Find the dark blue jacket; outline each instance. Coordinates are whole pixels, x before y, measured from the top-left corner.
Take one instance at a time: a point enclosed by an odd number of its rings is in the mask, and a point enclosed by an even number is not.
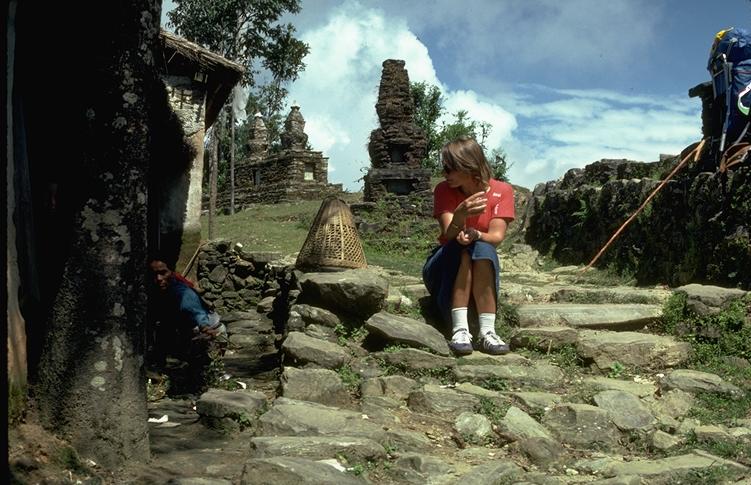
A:
[[[184,325],[189,326],[189,328],[210,326],[211,324],[209,313],[198,294],[195,290],[183,282],[173,278],[165,291],[167,298],[167,305],[161,309],[163,312],[162,316],[169,317],[168,312],[173,314],[173,316],[181,326]]]

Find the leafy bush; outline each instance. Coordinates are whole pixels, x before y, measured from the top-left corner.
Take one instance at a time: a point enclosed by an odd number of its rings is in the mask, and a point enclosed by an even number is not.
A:
[[[372,210],[361,216],[371,229],[361,232],[361,238],[368,263],[403,272],[415,276],[420,276],[423,265],[432,248],[437,245],[438,227],[434,219],[417,209],[411,211],[403,209],[399,200],[393,196],[388,196],[377,202]],[[406,204],[419,208],[425,202],[418,198],[407,200]]]
[[[666,333],[675,335],[691,344],[694,352],[691,364],[698,369],[722,374],[729,377],[740,377],[751,382],[751,370],[738,368],[728,362],[728,358],[736,357],[751,360],[751,297],[735,300],[720,312],[714,315],[700,316],[689,310],[685,294],[678,293],[671,296],[664,305],[661,328]]]
[[[494,424],[499,424],[505,416],[510,406],[511,405],[501,405],[496,401],[482,396],[479,401],[479,408],[477,412],[487,417]]]
[[[361,375],[355,371],[348,365],[343,365],[337,371],[340,378],[345,386],[352,392],[358,393],[362,379]]]

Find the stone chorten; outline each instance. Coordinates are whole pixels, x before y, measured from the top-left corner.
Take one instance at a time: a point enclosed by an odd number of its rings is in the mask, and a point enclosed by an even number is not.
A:
[[[375,202],[387,194],[402,196],[417,194],[428,198],[432,197],[430,183],[430,170],[421,168],[420,162],[427,154],[427,139],[422,129],[414,123],[413,117],[414,109],[410,91],[409,77],[403,60],[384,60],[378,99],[376,106],[380,127],[371,132],[368,148],[371,163],[371,167],[364,179],[364,201]]]
[[[291,109],[284,124],[284,131],[281,135],[281,151],[269,153],[268,133],[260,112],[256,116],[248,137],[249,155],[238,162],[235,169],[236,185],[235,201],[238,208],[254,203],[276,203],[284,201],[320,199],[329,195],[342,193],[342,184],[328,184],[328,158],[324,157],[321,152],[307,149],[308,136],[304,131],[305,121],[300,111],[300,107],[295,105]],[[229,206],[229,193],[223,193],[219,202],[222,207]]]
[[[254,160],[257,161],[262,159],[267,155],[268,149],[268,138],[267,129],[263,120],[262,114],[260,112],[255,114],[253,126],[250,130],[248,138],[249,154],[248,161]]]
[[[284,126],[285,130],[281,135],[281,143],[283,149],[294,149],[303,150],[306,148],[308,137],[304,131],[305,125],[305,121],[300,111],[300,107],[296,105],[293,105],[285,121]]]

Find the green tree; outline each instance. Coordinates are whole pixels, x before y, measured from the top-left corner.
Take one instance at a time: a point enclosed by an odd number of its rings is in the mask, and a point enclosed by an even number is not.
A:
[[[283,130],[284,121],[284,117],[281,111],[281,106],[274,107],[274,100],[272,99],[275,95],[275,88],[271,86],[264,86],[250,93],[247,101],[245,110],[246,114],[246,121],[244,124],[248,126],[244,131],[248,132],[256,113],[261,113],[267,130],[270,151],[277,151],[281,148],[280,136]]]
[[[445,111],[443,104],[442,93],[438,87],[424,82],[415,82],[410,84],[410,89],[414,107],[414,118],[415,122],[425,133],[427,140],[427,151],[428,155],[422,162],[423,168],[435,169],[432,155],[436,153],[441,147],[438,121]]]
[[[493,126],[489,122],[472,120],[466,110],[460,110],[452,114],[452,118],[448,121],[439,121],[445,113],[444,101],[442,93],[438,87],[424,82],[414,82],[409,85],[414,106],[414,122],[425,131],[427,142],[427,156],[422,161],[422,167],[432,170],[435,175],[440,174],[441,167],[440,160],[440,151],[444,144],[463,136],[468,136],[476,139],[486,153],[488,149],[486,143]],[[491,151],[490,156],[486,155],[491,167],[495,179],[502,180],[507,180],[507,171],[512,164],[508,162],[507,155],[501,147],[496,147]]]
[[[243,85],[250,87],[255,86],[258,75],[262,73],[262,68],[271,73],[272,77],[281,81],[294,80],[304,67],[303,59],[309,51],[308,45],[294,37],[295,29],[292,24],[278,24],[280,17],[286,13],[298,13],[301,9],[299,0],[175,0],[176,7],[168,13],[169,24],[175,28],[176,33],[244,66],[245,70]]]
[[[295,29],[291,23],[279,24],[279,18],[286,13],[298,13],[300,9],[300,0],[175,0],[176,8],[168,13],[169,21],[178,34],[242,65],[245,69],[242,85],[251,90],[258,89],[262,90],[261,98],[266,105],[266,117],[280,111],[287,93],[285,84],[295,80],[305,66],[303,60],[309,51],[307,44],[294,37]],[[229,153],[229,176],[231,200],[230,211],[234,213],[234,179],[235,129],[234,112],[229,108],[230,130],[223,129],[226,122],[224,116],[220,116],[216,132],[220,142],[209,144],[217,148],[209,156],[211,170],[219,170],[219,153]],[[211,231],[215,205],[212,201],[209,209],[209,237],[213,236]],[[210,185],[211,200],[215,202],[217,186]],[[221,178],[212,173],[208,179],[216,182]],[[226,147],[225,137],[220,135],[229,132],[229,146]],[[232,107],[233,101],[231,97],[227,104]]]
[[[514,164],[508,161],[507,154],[500,146],[491,151],[491,155],[488,159],[493,176],[497,180],[508,181],[508,170]]]
[[[481,146],[485,150],[487,149],[485,145],[493,125],[487,122],[479,122],[470,118],[466,110],[460,110],[453,114],[453,119],[450,123],[443,122],[438,135],[438,151],[446,143],[461,137],[466,136],[474,138]]]

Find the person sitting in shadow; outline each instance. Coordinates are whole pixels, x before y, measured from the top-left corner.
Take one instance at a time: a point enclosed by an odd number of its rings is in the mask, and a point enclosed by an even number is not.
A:
[[[149,366],[160,374],[167,369],[167,357],[171,356],[188,364],[183,384],[186,392],[201,392],[206,389],[210,379],[210,368],[213,361],[223,356],[228,342],[226,328],[218,314],[208,308],[194,287],[193,283],[172,268],[159,255],[149,258],[149,268],[152,276],[149,303],[151,329],[149,347]]]

